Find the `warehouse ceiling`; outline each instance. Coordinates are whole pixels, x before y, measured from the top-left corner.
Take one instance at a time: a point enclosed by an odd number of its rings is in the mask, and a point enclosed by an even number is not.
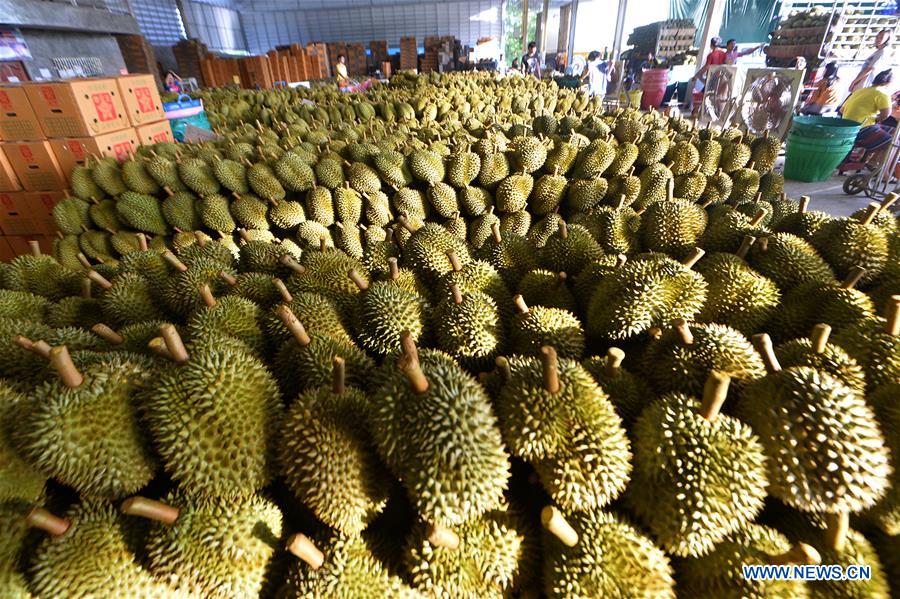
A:
[[[328,9],[337,9],[351,7],[358,7],[412,4],[442,4],[446,2],[431,2],[420,0],[230,0],[232,5],[239,10],[256,11],[307,10]],[[551,0],[550,5],[556,7],[568,4],[572,0]],[[532,1],[532,10],[540,10],[541,0]],[[200,0],[220,4],[225,0]],[[500,0],[495,1],[500,5]]]

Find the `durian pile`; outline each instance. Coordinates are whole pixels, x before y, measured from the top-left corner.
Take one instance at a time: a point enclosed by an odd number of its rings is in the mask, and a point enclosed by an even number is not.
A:
[[[160,144],[120,165],[100,159],[73,172],[73,192],[54,212],[61,232],[52,257],[35,251],[0,267],[0,594],[4,597],[360,597],[885,598],[900,577],[900,241],[890,199],[845,219],[809,210],[809,198],[788,199],[772,166],[781,141],[630,110],[606,114],[585,96],[529,79],[499,80],[479,74],[410,78],[350,98],[325,91],[205,92],[225,140],[193,146]],[[870,564],[868,582],[744,581],[742,564]],[[224,107],[237,105],[255,121],[233,124]]]

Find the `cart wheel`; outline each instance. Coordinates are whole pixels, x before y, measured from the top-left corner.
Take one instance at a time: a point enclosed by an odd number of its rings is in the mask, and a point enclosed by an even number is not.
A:
[[[858,174],[849,177],[845,180],[842,187],[845,194],[850,195],[858,195],[866,189],[868,176],[864,175]]]

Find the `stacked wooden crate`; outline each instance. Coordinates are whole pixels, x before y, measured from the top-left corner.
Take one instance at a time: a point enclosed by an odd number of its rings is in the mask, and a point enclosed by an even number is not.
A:
[[[440,38],[435,36],[426,36],[424,43],[424,52],[420,67],[421,73],[428,73],[438,70],[438,54],[440,50]]]
[[[307,44],[306,49],[311,61],[311,70],[308,79],[324,79],[330,77],[330,63],[328,57],[326,44],[321,42]]]
[[[221,87],[235,84],[242,85],[240,63],[240,59],[226,59],[209,56],[201,61],[201,68],[205,82],[208,87]]]
[[[158,88],[162,88],[162,84],[158,70],[157,62],[153,46],[141,35],[116,35],[116,39],[123,57],[124,61],[129,73],[147,73],[153,75]]]
[[[178,66],[178,74],[183,78],[196,78],[198,85],[205,86],[206,84],[203,79],[200,62],[204,58],[209,54],[206,46],[197,40],[192,39],[188,40],[182,40],[177,44],[173,46],[173,50]]]
[[[345,42],[330,42],[326,44],[328,61],[330,68],[328,75],[326,77],[335,75],[334,68],[338,61],[338,55],[347,55],[347,46]]]
[[[275,78],[269,60],[269,56],[253,56],[241,59],[240,63],[241,73],[241,78],[243,87],[252,89],[257,87],[264,88],[270,88],[274,86]]]
[[[401,37],[400,42],[400,70],[413,70],[418,69],[418,58],[416,41],[416,37]]]
[[[370,42],[370,47],[372,64],[377,68],[380,68],[381,64],[389,60],[388,53],[388,45],[386,40],[375,40]]]
[[[351,43],[346,46],[346,53],[349,73],[360,78],[368,74],[368,70],[366,53],[364,44],[358,43]]]
[[[294,59],[297,71],[298,81],[305,81],[313,78],[310,76],[311,66],[309,56],[304,48],[298,44],[291,44],[289,48],[289,52]]]

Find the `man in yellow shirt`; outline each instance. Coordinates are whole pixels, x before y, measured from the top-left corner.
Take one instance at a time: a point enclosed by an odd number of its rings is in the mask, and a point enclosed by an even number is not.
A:
[[[891,115],[891,98],[884,88],[892,82],[892,71],[888,69],[877,74],[873,81],[872,86],[854,91],[845,102],[841,109],[841,115],[846,119],[860,123],[862,127],[856,139],[856,145],[865,148],[869,153],[868,163],[873,163],[879,159],[881,152],[874,152],[884,147],[892,140],[892,130],[879,124]]]

